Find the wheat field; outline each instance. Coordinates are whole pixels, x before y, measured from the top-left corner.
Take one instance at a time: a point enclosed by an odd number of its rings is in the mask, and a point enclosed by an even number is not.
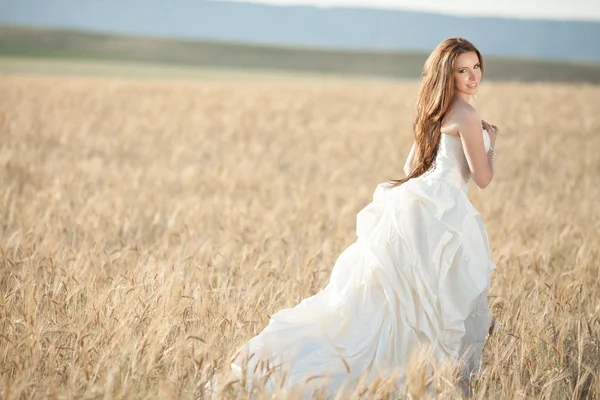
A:
[[[0,77],[0,399],[206,399],[204,385],[216,373],[226,371],[235,349],[266,326],[269,315],[323,289],[337,256],[355,240],[355,214],[370,202],[377,183],[403,176],[402,167],[412,141],[411,124],[418,83],[328,80],[261,80],[237,79],[179,82],[128,79],[5,75]],[[484,82],[476,101],[484,119],[500,126],[494,182],[484,191],[471,184],[469,196],[486,223],[496,268],[493,273],[489,308],[503,329],[489,338],[484,354],[484,370],[473,386],[475,399],[600,399],[600,95],[598,86]],[[460,398],[452,382],[440,375],[407,388],[406,398]],[[232,389],[221,392],[221,398],[251,398]],[[361,398],[383,398],[382,390],[365,392]]]

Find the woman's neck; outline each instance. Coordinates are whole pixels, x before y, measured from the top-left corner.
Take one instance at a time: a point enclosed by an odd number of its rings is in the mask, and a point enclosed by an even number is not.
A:
[[[471,95],[469,95],[456,91],[454,95],[454,99],[456,100],[463,101],[469,104],[474,106],[474,97]]]

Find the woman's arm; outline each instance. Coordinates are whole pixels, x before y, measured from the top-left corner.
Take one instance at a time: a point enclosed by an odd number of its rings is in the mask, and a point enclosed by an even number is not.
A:
[[[482,133],[482,121],[475,109],[468,109],[463,111],[458,119],[458,127],[464,151],[473,180],[479,187],[483,189],[489,185],[493,178],[494,174],[492,155],[486,151]]]

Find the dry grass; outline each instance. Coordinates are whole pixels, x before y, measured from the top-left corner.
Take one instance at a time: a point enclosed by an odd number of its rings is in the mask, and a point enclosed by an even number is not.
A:
[[[355,214],[368,203],[377,183],[399,176],[411,140],[410,127],[417,84],[372,82],[233,82],[159,83],[93,79],[6,76],[0,78],[0,377],[0,397],[7,399],[62,398],[203,398],[203,384],[227,363],[235,348],[266,326],[268,315],[320,290],[327,282],[338,253],[354,241]],[[471,199],[484,216],[498,269],[494,272],[490,307],[505,329],[490,340],[485,352],[485,370],[475,389],[477,399],[569,399],[600,398],[600,206],[600,134],[600,87],[572,86],[488,84],[478,97],[483,116],[502,127],[494,182],[485,192],[471,186]],[[452,398],[450,385],[437,380],[441,398]]]

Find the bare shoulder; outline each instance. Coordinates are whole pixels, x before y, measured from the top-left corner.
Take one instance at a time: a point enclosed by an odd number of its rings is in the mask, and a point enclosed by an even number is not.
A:
[[[457,102],[454,106],[453,120],[456,125],[458,135],[463,135],[473,133],[481,132],[481,118],[477,110],[471,105],[466,102]]]
[[[473,106],[464,101],[455,101],[451,106],[444,120],[442,127],[442,132],[449,133],[458,136],[467,131],[471,130],[474,124],[481,125],[481,120],[478,112]]]

